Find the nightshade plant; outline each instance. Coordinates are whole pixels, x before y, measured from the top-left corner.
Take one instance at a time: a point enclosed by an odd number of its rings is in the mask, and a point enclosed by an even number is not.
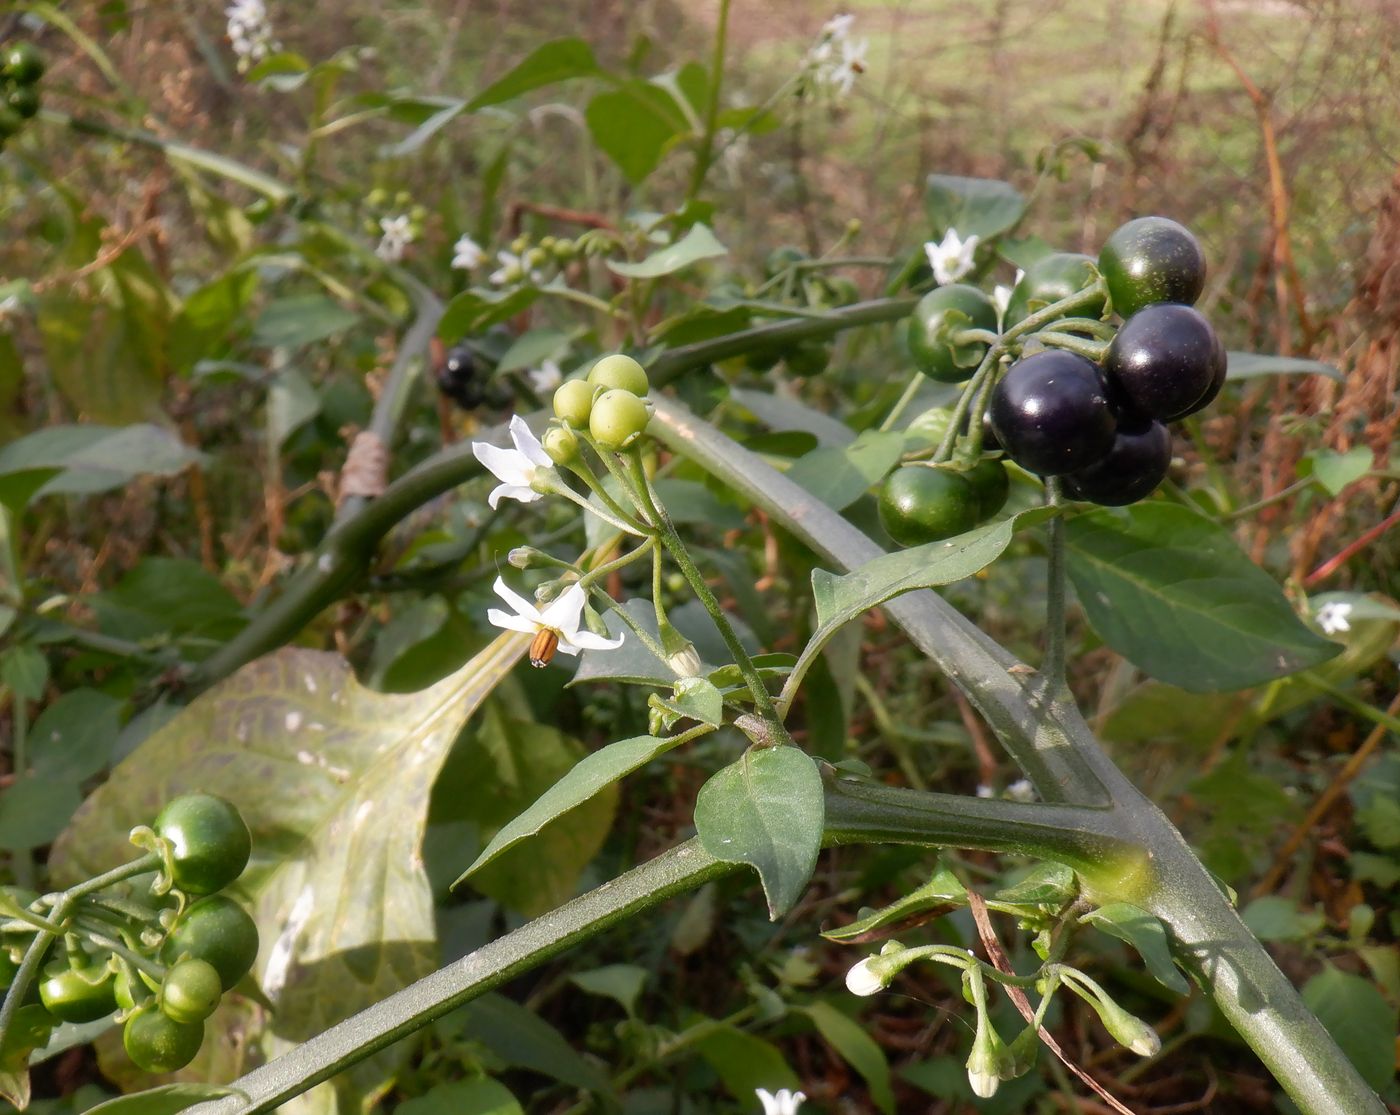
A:
[[[1065,598],[1072,573],[1088,618],[1105,642],[1153,675],[1197,691],[1259,684],[1317,666],[1337,653],[1199,508],[1154,492],[1172,463],[1167,426],[1213,401],[1226,380],[1224,348],[1194,308],[1204,262],[1189,231],[1160,217],[1124,226],[1098,259],[1058,252],[1013,259],[1009,240],[1028,204],[1008,183],[934,175],[926,185],[930,240],[897,260],[777,253],[757,289],[715,285],[703,299],[671,297],[668,278],[726,253],[698,196],[722,149],[767,122],[780,95],[846,94],[865,65],[844,21],[829,23],[798,73],[764,107],[720,110],[725,2],[714,64],[651,82],[606,73],[580,39],[548,43],[471,101],[379,103],[418,123],[398,153],[410,155],[455,119],[555,82],[585,78],[605,85],[586,113],[600,147],[637,183],[672,149],[690,152],[694,174],[681,204],[568,238],[517,234],[491,252],[464,230],[447,239],[452,271],[493,270],[443,305],[410,267],[420,235],[409,215],[376,211],[377,245],[343,232],[275,179],[191,148],[81,120],[67,123],[164,150],[174,160],[260,191],[308,245],[333,245],[327,266],[390,287],[415,315],[345,468],[333,525],[276,597],[204,658],[172,667],[191,705],[149,735],[86,802],[53,850],[58,874],[79,874],[152,790],[151,764],[184,787],[217,777],[258,788],[244,812],[281,847],[258,846],[243,885],[274,944],[259,956],[243,1019],[272,1058],[227,1084],[186,1084],[161,1094],[162,1109],[233,1115],[271,1111],[344,1072],[363,1097],[382,1094],[393,1075],[368,1060],[407,1035],[576,945],[719,877],[754,869],[774,920],[795,910],[824,846],[885,843],[929,849],[928,882],[881,909],[858,909],[826,938],[851,945],[846,986],[856,996],[878,995],[915,964],[952,968],[968,1002],[967,1082],[979,1097],[1032,1069],[1056,995],[1078,996],[1120,1045],[1143,1057],[1159,1052],[1157,1033],[1067,958],[1078,934],[1101,931],[1134,947],[1151,978],[1177,997],[1195,980],[1308,1115],[1382,1112],[1382,1105],[1237,914],[1233,901],[1164,815],[1104,755],[1066,686]],[[521,658],[541,667],[581,655],[578,680],[643,687],[649,732],[592,751],[491,838],[457,881],[466,888],[555,821],[587,808],[629,774],[702,741],[736,741],[695,799],[693,838],[434,971],[415,931],[433,912],[421,870],[424,803],[457,732]],[[496,514],[573,516],[558,533],[568,543],[513,546],[480,618],[505,632],[451,676],[413,694],[373,694],[336,657],[280,648],[363,579],[386,535],[422,507],[466,484]],[[1037,800],[1002,800],[891,786],[857,759],[815,755],[794,742],[793,720],[835,639],[878,606],[968,699],[1027,778]],[[852,438],[797,458],[746,448],[696,412],[735,386],[710,366],[784,367],[798,379],[823,372],[839,333],[897,323],[912,365],[904,387]],[[671,482],[681,470],[753,509],[824,564],[811,575],[812,632],[796,654],[760,653],[714,591],[706,557],[690,543]],[[131,996],[127,1047],[152,1070],[174,1069],[194,1055],[193,1031],[253,960],[224,895],[201,897],[144,944],[159,960],[107,944]],[[373,464],[393,446],[434,337],[446,352],[433,378],[463,408],[483,401],[478,382],[539,366],[517,386],[521,407],[503,426],[431,455],[391,480]],[[1020,538],[1040,538],[1048,561],[1040,658],[1024,664],[933,590],[978,575]],[[277,53],[260,5],[239,5],[249,78],[285,90],[315,84],[319,114],[349,64]],[[297,1033],[299,1005],[337,980],[334,958],[369,949],[373,1004],[317,1034]],[[591,316],[567,341],[523,363],[499,330],[536,307],[556,304]],[[936,858],[938,848],[1017,854],[1039,863],[1021,881],[983,896]],[[317,881],[331,874],[376,913],[412,921],[396,952],[349,919],[319,920]],[[60,936],[59,918],[96,883],[6,907],[5,930]],[[316,781],[296,815],[278,815],[264,755],[276,743]],[[967,907],[982,933],[984,955],[916,938],[921,919]],[[994,942],[987,911],[1012,917],[1040,963],[1014,971]],[[888,553],[843,514],[878,487],[881,529],[903,549]],[[720,660],[708,661],[676,618],[680,591],[699,605]],[[886,294],[861,302],[828,273],[845,266],[880,269]],[[194,897],[225,885],[219,863],[166,864]],[[662,95],[667,136],[613,126],[654,112]],[[1001,994],[1023,1015],[1016,1033],[1000,1033],[992,1017]],[[15,1079],[41,1039],[31,1034],[2,1066]],[[391,899],[373,888],[407,863],[418,869]],[[393,804],[418,822],[377,830],[372,818]],[[153,1014],[138,975],[172,980]],[[38,967],[27,958],[15,977],[16,1004]],[[135,1111],[155,1097],[140,1093],[107,1109]],[[1027,265],[1009,289],[994,282],[1016,263]],[[1151,560],[1173,546],[1174,568],[1164,573]],[[7,1000],[1,1025],[29,1010]]]

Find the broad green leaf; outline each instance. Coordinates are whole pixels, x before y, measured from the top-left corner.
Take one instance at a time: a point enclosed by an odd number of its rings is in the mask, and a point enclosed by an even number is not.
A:
[[[43,653],[32,646],[17,643],[0,653],[0,683],[24,700],[37,701],[42,697],[49,680],[50,673],[47,659]]]
[[[335,654],[288,648],[255,661],[200,696],[142,743],[87,800],[56,844],[49,863],[57,886],[68,885],[131,858],[127,834],[137,824],[148,824],[165,801],[183,792],[214,787],[241,810],[253,835],[254,857],[238,886],[263,934],[255,977],[276,1008],[276,1023],[252,1002],[227,1003],[225,1024],[209,1027],[213,1039],[186,1073],[193,1081],[242,1068],[248,1051],[272,1058],[433,970],[438,959],[432,895],[420,854],[428,797],[447,751],[471,713],[525,652],[527,636],[504,633],[456,674],[419,694],[383,695],[359,686],[348,664]],[[367,1097],[386,1088],[404,1051],[378,1055],[349,1071],[349,1081]],[[286,1115],[335,1111],[332,1086],[323,1085],[281,1108]]]
[[[0,448],[0,498],[13,506],[22,506],[27,500],[53,494],[91,494],[119,488],[140,475],[173,476],[202,459],[201,454],[182,443],[173,433],[159,426],[141,424],[124,427],[89,425],[57,425],[38,430]]]
[[[742,1110],[750,1111],[755,1104],[755,1089],[762,1088],[772,1093],[781,1089],[798,1090],[801,1085],[797,1075],[787,1063],[781,1051],[772,1043],[731,1026],[720,1023],[715,1029],[695,1044],[695,1049],[714,1071],[732,1097],[743,1105]]]
[[[35,776],[76,784],[104,769],[110,760],[112,746],[121,728],[122,701],[92,688],[77,688],[65,693],[45,708],[32,727],[30,745]]]
[[[1395,1058],[1396,1008],[1389,1004],[1371,981],[1328,964],[1320,974],[1309,980],[1302,990],[1303,1001],[1324,1025],[1363,1078],[1378,1092],[1395,1082]]]
[[[268,391],[266,424],[269,443],[279,449],[294,432],[317,415],[321,409],[321,400],[313,385],[297,367],[291,366],[284,369],[273,378]]]
[[[1262,940],[1303,940],[1317,933],[1325,923],[1325,918],[1319,913],[1301,911],[1293,900],[1278,895],[1267,895],[1250,902],[1241,912],[1241,918],[1253,933]]]
[[[919,925],[967,904],[966,889],[947,868],[940,868],[929,882],[891,904],[877,910],[862,910],[856,920],[846,926],[822,932],[822,936],[830,940],[848,943],[861,943],[881,939],[909,927]]]
[[[468,822],[476,839],[461,848],[462,859],[471,859],[483,844],[567,776],[589,754],[580,742],[561,731],[528,716],[510,715],[500,700],[487,703],[478,726],[456,751],[443,779],[461,784],[449,795],[453,802],[433,811],[435,821],[447,816]],[[616,815],[618,788],[610,783],[547,823],[530,840],[499,853],[495,861],[480,868],[471,883],[474,889],[511,909],[532,916],[547,912],[575,895],[581,874],[604,843]]]
[[[740,759],[716,773],[703,786],[696,801],[695,826],[705,850],[722,861],[752,865],[760,876],[768,901],[770,918],[776,920],[793,906],[805,888],[813,870],[823,834],[824,798],[821,777],[812,758],[796,747],[782,746],[747,751]]]
[[[128,308],[120,286],[110,281],[110,274],[98,273],[99,285],[106,287],[103,297],[85,298],[75,293],[46,293],[35,316],[43,345],[46,372],[83,419],[112,425],[155,420],[159,417],[165,367],[159,321],[142,326],[147,311],[136,298]]]
[[[1369,474],[1373,464],[1373,454],[1369,448],[1358,447],[1342,453],[1320,450],[1313,453],[1299,463],[1299,475],[1312,475],[1334,497],[1338,496],[1346,487]]]
[[[850,445],[839,448],[819,448],[797,460],[787,472],[787,477],[836,511],[841,511],[853,503],[894,468],[904,450],[904,436],[896,431],[863,431]]]
[[[675,740],[641,736],[614,743],[588,755],[564,777],[522,813],[499,830],[476,859],[462,874],[454,885],[458,885],[509,848],[539,831],[548,822],[580,805],[602,790],[674,747]]]
[[[610,611],[603,616],[610,637],[623,636],[623,643],[613,650],[584,650],[573,678],[569,683],[570,687],[593,681],[622,681],[634,684],[648,684],[666,687],[674,685],[675,673],[640,641],[614,612]],[[635,597],[626,602],[623,606],[633,620],[655,637],[656,633],[655,613],[651,600]]]
[[[164,1085],[134,1094],[117,1097],[87,1110],[87,1115],[175,1115],[200,1103],[224,1096],[241,1094],[235,1090],[221,1085],[201,1083],[185,1083]]]
[[[523,1115],[523,1108],[508,1089],[496,1080],[484,1077],[472,1080],[437,1084],[426,1094],[404,1102],[395,1108],[395,1115]]]
[[[847,574],[837,575],[818,569],[812,572],[813,595],[819,626],[803,649],[793,672],[800,678],[820,651],[842,626],[871,608],[906,592],[948,584],[973,575],[997,558],[1006,549],[1018,529],[1044,521],[1055,513],[1048,508],[1033,508],[1006,519],[984,525],[953,539],[935,542],[875,558]]]
[[[723,698],[717,687],[708,679],[701,677],[685,677],[676,682],[674,701],[675,706],[690,718],[698,722],[718,727],[723,723]]]
[[[685,116],[670,93],[658,85],[643,80],[629,80],[592,98],[585,110],[585,118],[594,143],[614,162],[633,185],[639,185],[655,170],[671,141],[690,130]],[[669,267],[663,274],[677,268]]]
[[[654,278],[674,272],[701,260],[727,255],[727,250],[715,237],[712,231],[704,224],[694,224],[680,240],[655,252],[640,262],[634,263],[606,261],[610,270],[629,278]]]
[[[259,346],[296,348],[329,338],[350,328],[359,321],[359,316],[336,301],[319,293],[284,297],[268,304],[254,325],[252,341]]]
[[[1289,374],[1318,374],[1342,383],[1344,378],[1336,368],[1328,364],[1314,360],[1276,355],[1229,351],[1227,379],[1238,380],[1268,375]]]
[[[438,325],[438,336],[447,344],[452,344],[464,337],[473,336],[500,322],[505,321],[526,309],[539,297],[539,290],[529,285],[502,292],[488,292],[470,289],[461,292],[448,302]]]
[[[400,141],[381,148],[381,153],[387,158],[399,158],[414,153],[426,143],[449,123],[467,110],[467,102],[460,99],[442,98],[440,104],[425,119],[421,120],[410,134]]]
[[[171,359],[176,369],[183,373],[190,371],[198,361],[213,354],[217,344],[232,330],[246,309],[258,284],[259,274],[256,268],[247,267],[233,270],[191,292],[185,299],[171,329]]]
[[[570,982],[590,994],[613,999],[630,1015],[635,1015],[637,1002],[651,974],[645,968],[628,964],[615,964],[571,975]]]
[[[82,796],[75,781],[55,779],[35,774],[20,777],[0,795],[0,850],[20,850],[48,845],[56,836],[81,805]]]
[[[1066,522],[1069,573],[1090,624],[1108,645],[1151,676],[1195,692],[1241,689],[1319,665],[1341,649],[1304,626],[1272,579],[1241,552],[1227,531],[1184,507],[1155,501],[1120,510],[1093,511]]]
[[[514,371],[539,367],[544,361],[558,358],[568,349],[569,335],[556,329],[533,329],[524,333],[511,344],[497,365],[496,374],[501,375]]]
[[[216,635],[236,627],[242,610],[237,600],[216,577],[191,558],[145,557],[133,567],[110,589],[91,598],[90,603],[104,632],[130,639],[139,639],[194,632]]]
[[[1080,920],[1124,941],[1140,954],[1152,975],[1167,988],[1182,995],[1190,994],[1190,986],[1172,961],[1165,928],[1159,919],[1127,903],[1115,902],[1102,906],[1087,913]]]
[[[894,1115],[895,1103],[891,1085],[888,1061],[879,1045],[861,1025],[826,1002],[819,1001],[801,1009],[813,1022],[824,1040],[844,1058],[865,1079],[871,1098],[878,1109],[886,1115]]]
[[[924,199],[925,209],[937,238],[953,229],[964,239],[975,234],[984,240],[1009,230],[1019,221],[1026,208],[1025,198],[1006,181],[934,174],[926,180]]]
[[[717,531],[742,529],[745,521],[743,511],[736,505],[723,499],[700,482],[664,477],[656,480],[655,489],[672,522],[703,524]]]
[[[1135,686],[1113,707],[1101,729],[1101,738],[1120,743],[1150,743],[1165,739],[1180,742],[1204,749],[1219,735],[1230,711],[1240,698],[1225,694],[1196,694],[1149,679]]]
[[[577,1088],[604,1093],[610,1092],[608,1078],[602,1071],[575,1051],[559,1031],[536,1013],[502,995],[493,993],[481,997],[444,1020],[445,1024],[460,1031],[465,1038],[482,1044],[506,1064],[546,1075]]]
[[[581,39],[569,37],[554,40],[541,45],[505,75],[480,92],[467,103],[466,110],[471,111],[510,100],[532,90],[563,81],[602,73],[589,44]]]

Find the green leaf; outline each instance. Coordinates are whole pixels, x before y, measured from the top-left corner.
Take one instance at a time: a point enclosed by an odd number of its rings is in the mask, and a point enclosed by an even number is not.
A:
[[[1325,924],[1325,918],[1317,913],[1306,913],[1300,910],[1292,900],[1279,896],[1264,896],[1249,903],[1241,912],[1242,919],[1252,932],[1262,940],[1304,940],[1316,934]]]
[[[606,261],[608,268],[618,274],[632,278],[654,278],[672,273],[701,260],[726,255],[728,250],[716,239],[713,233],[706,225],[698,223],[691,227],[681,239],[636,263]]]
[[[496,374],[501,375],[517,370],[537,368],[546,360],[557,359],[569,349],[569,335],[558,330],[541,328],[527,331],[517,338],[501,358],[496,368]]]
[[[571,37],[553,40],[540,46],[506,74],[476,95],[464,106],[468,112],[511,100],[527,92],[563,81],[602,73],[590,45],[581,39]]]
[[[856,434],[842,422],[795,399],[747,389],[735,388],[730,390],[730,399],[771,429],[778,431],[798,431],[813,435],[821,447],[846,447],[855,440]]]
[[[523,1115],[523,1108],[508,1089],[496,1080],[484,1077],[472,1080],[436,1084],[427,1094],[404,1102],[395,1108],[396,1115]]]
[[[316,416],[321,411],[321,400],[313,385],[298,368],[292,366],[284,369],[274,377],[268,391],[267,408],[267,435],[271,444],[280,449],[293,433]]]
[[[238,601],[217,578],[191,558],[146,557],[130,569],[114,587],[91,598],[90,603],[104,631],[128,639],[140,639],[193,632],[220,633],[237,623],[242,611]]]
[[[904,450],[904,436],[896,431],[863,431],[850,445],[840,448],[819,448],[798,459],[788,471],[787,476],[834,510],[843,510],[858,499],[873,485],[882,480],[897,463]]]
[[[645,968],[627,964],[615,964],[571,975],[570,981],[589,994],[609,998],[620,1004],[629,1016],[635,1015],[637,1002],[651,974]]]
[[[254,267],[233,270],[193,291],[186,297],[179,313],[171,326],[171,357],[175,368],[183,373],[191,370],[198,361],[210,355],[218,342],[231,332],[245,311],[258,285],[259,273]]]
[[[1156,501],[1121,510],[1094,511],[1067,521],[1068,570],[1089,623],[1108,645],[1151,676],[1197,693],[1245,688],[1317,665],[1337,655],[1341,647],[1318,636],[1301,622],[1274,581],[1241,552],[1227,531],[1184,507]]]
[[[1177,969],[1171,957],[1165,928],[1159,919],[1127,903],[1115,902],[1100,907],[1087,913],[1080,919],[1081,923],[1091,924],[1128,944],[1140,954],[1154,978],[1170,990],[1182,995],[1190,994],[1189,984]]]
[[[34,776],[77,783],[103,770],[109,762],[112,746],[120,730],[123,702],[95,689],[81,688],[68,691],[47,707],[34,723],[30,734]]]
[[[685,715],[698,722],[718,727],[723,723],[723,699],[719,690],[711,681],[701,677],[685,677],[675,684],[674,706]]]
[[[925,209],[936,236],[940,237],[949,230],[955,230],[963,240],[974,234],[984,240],[1009,230],[1019,221],[1026,208],[1025,198],[1007,182],[998,180],[933,174],[927,178],[924,197]]]
[[[1302,990],[1303,1001],[1324,1025],[1360,1074],[1374,1090],[1381,1091],[1394,1082],[1396,1012],[1371,981],[1328,964],[1320,974],[1309,980]]]
[[[418,124],[412,132],[398,143],[386,145],[379,152],[386,158],[399,158],[414,153],[447,125],[468,109],[468,102],[459,99],[442,98],[440,106]]]
[[[1239,380],[1269,375],[1294,374],[1318,374],[1342,383],[1344,377],[1336,368],[1328,364],[1313,360],[1275,355],[1231,351],[1227,353],[1228,361],[1227,379]]]
[[[1000,904],[1018,906],[1049,906],[1057,909],[1074,900],[1078,894],[1078,886],[1073,870],[1062,864],[1047,861],[1032,868],[1013,884],[996,892],[995,899]]]
[[[326,296],[317,294],[284,297],[272,302],[264,309],[253,328],[252,343],[266,347],[301,347],[330,337],[347,330],[359,321],[359,315]]]
[[[472,1002],[445,1021],[458,1027],[465,1038],[482,1044],[507,1064],[546,1075],[577,1088],[606,1094],[611,1091],[607,1076],[573,1049],[558,1030],[534,1012],[504,996],[492,993]]]
[[[699,791],[695,812],[696,830],[706,851],[722,861],[752,865],[758,872],[768,900],[770,918],[776,920],[793,906],[805,888],[813,870],[823,834],[824,800],[821,777],[812,758],[795,747],[782,746],[747,751],[739,760],[713,775]]]
[[[0,1050],[0,1098],[7,1099],[17,1110],[23,1110],[29,1105],[31,1089],[27,1066],[30,1054],[44,1045],[54,1024],[54,1020],[40,1003],[19,1006],[13,1015]]]
[[[453,297],[446,306],[438,325],[438,336],[447,344],[453,344],[464,337],[477,335],[493,325],[513,317],[529,307],[539,296],[539,290],[531,286],[521,286],[508,291],[491,292],[468,289]]]
[[[1002,554],[1019,528],[1049,519],[1055,511],[1045,508],[1033,508],[1006,519],[984,525],[956,538],[927,544],[876,558],[847,574],[839,576],[817,568],[812,574],[813,595],[819,626],[804,648],[793,671],[800,676],[840,628],[869,609],[903,593],[948,584],[975,574]]]
[[[668,146],[675,137],[690,130],[685,116],[670,93],[658,85],[642,80],[628,80],[614,89],[597,94],[586,107],[585,118],[595,143],[614,162],[633,185],[639,185],[655,170]],[[677,268],[669,267],[663,274]]]
[[[796,1090],[802,1085],[776,1045],[726,1024],[718,1024],[716,1028],[695,1044],[695,1048],[718,1076],[728,1092],[743,1105],[745,1111],[752,1110],[756,1088],[762,1088],[774,1092],[781,1089]]]
[[[75,781],[54,779],[37,775],[27,775],[17,779],[0,797],[0,849],[12,851],[45,846],[51,842],[79,808],[83,798]]]
[[[967,904],[966,889],[948,869],[940,868],[929,882],[891,904],[877,910],[862,911],[854,922],[834,930],[823,931],[821,935],[829,940],[850,943],[861,943],[881,939],[905,928],[920,925]]]
[[[1373,463],[1373,454],[1368,447],[1356,447],[1342,454],[1318,449],[1299,463],[1299,476],[1311,474],[1334,498],[1351,484],[1370,474]]]
[[[1400,848],[1400,803],[1393,798],[1375,796],[1357,814],[1357,819],[1368,839],[1375,847],[1385,850]]]
[[[242,1094],[235,1090],[222,1085],[197,1083],[181,1083],[164,1085],[137,1093],[114,1098],[89,1109],[86,1115],[175,1115],[203,1102],[225,1096]]]
[[[91,494],[115,489],[142,475],[173,476],[202,459],[202,455],[182,443],[172,432],[154,425],[142,424],[117,428],[97,425],[57,425],[38,430],[0,448],[0,500],[18,507],[31,499],[54,494]]]
[[[236,1071],[249,1054],[272,1058],[435,969],[437,952],[433,898],[421,855],[427,800],[444,758],[470,714],[523,655],[529,638],[512,632],[499,637],[457,673],[428,689],[409,695],[378,694],[359,686],[348,663],[335,654],[287,648],[251,663],[200,696],[142,743],[85,802],[52,850],[50,862],[55,886],[69,885],[131,858],[127,835],[137,824],[148,824],[164,802],[181,793],[214,787],[240,809],[253,835],[253,859],[238,885],[262,933],[263,947],[254,971],[263,992],[276,1006],[276,1024],[250,1001],[228,1001],[191,1073],[217,1063]],[[406,1049],[378,1055],[350,1070],[347,1084],[370,1096],[384,1087]],[[327,1084],[285,1111],[297,1115],[325,1102]]]
[[[674,747],[676,740],[642,736],[613,743],[586,756],[566,775],[528,808],[499,830],[472,864],[463,872],[454,885],[458,885],[509,848],[539,831],[545,824],[580,805],[602,790]]]
[[[0,683],[24,700],[37,701],[42,697],[50,676],[48,661],[44,654],[32,646],[21,644],[8,647],[0,656]]]
[[[861,1025],[826,1002],[816,1002],[802,1009],[813,1022],[824,1040],[844,1058],[865,1079],[871,1098],[879,1110],[887,1115],[893,1115],[895,1103],[891,1085],[889,1065],[881,1048]]]

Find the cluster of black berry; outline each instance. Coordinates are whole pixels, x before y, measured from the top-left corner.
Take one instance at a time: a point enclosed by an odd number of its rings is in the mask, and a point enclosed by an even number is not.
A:
[[[991,431],[1007,456],[1027,470],[1048,477],[1061,477],[1068,496],[1105,505],[1126,505],[1148,496],[1165,478],[1171,459],[1171,440],[1166,425],[1197,412],[1214,400],[1226,380],[1226,351],[1210,324],[1193,306],[1203,288],[1207,266],[1198,241],[1188,229],[1163,217],[1146,217],[1126,223],[1111,236],[1099,256],[1098,269],[1107,286],[1111,308],[1125,319],[1097,363],[1074,351],[1046,348],[1014,363],[993,390],[988,410]]]
[[[42,57],[32,44],[22,41],[6,45],[0,52],[0,150],[9,138],[19,133],[27,121],[38,113],[41,101],[38,85],[45,69]]]

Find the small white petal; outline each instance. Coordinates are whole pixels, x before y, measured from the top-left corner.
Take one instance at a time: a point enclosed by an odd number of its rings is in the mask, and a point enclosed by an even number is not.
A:
[[[851,993],[862,997],[872,995],[885,989],[885,983],[881,978],[871,967],[871,958],[866,958],[854,965],[848,972],[845,980],[847,988]]]
[[[541,442],[535,437],[522,417],[517,414],[512,417],[509,426],[510,435],[517,451],[522,454],[534,467],[548,469],[553,467],[550,459],[543,450]]]
[[[586,592],[580,584],[574,583],[543,609],[540,620],[544,625],[556,629],[560,634],[561,640],[573,641],[578,632],[583,609],[586,599]]]
[[[493,510],[497,509],[502,499],[509,499],[524,503],[531,503],[542,499],[543,495],[530,487],[521,485],[502,484],[494,488],[488,497],[488,505]]]
[[[764,1115],[779,1115],[779,1110],[776,1097],[762,1088],[756,1088],[756,1094],[763,1107]]]
[[[541,626],[554,626],[554,624],[548,623],[534,604],[513,590],[499,575],[493,584],[493,591],[512,607],[517,614]]]
[[[989,1072],[969,1070],[968,1075],[971,1088],[975,1095],[981,1098],[992,1098],[996,1093],[999,1086],[999,1079],[997,1075]]]
[[[491,607],[487,613],[488,621],[495,626],[508,630],[531,634],[535,633],[538,629],[539,625],[524,617],[507,613]]]
[[[507,449],[484,442],[472,442],[473,455],[498,479],[506,484],[528,487],[534,477],[535,465],[527,456],[518,450]]]
[[[604,650],[615,649],[621,646],[624,640],[624,635],[620,634],[614,638],[610,639],[587,630],[580,630],[572,634],[566,641],[561,637],[561,649],[567,642],[572,646],[582,649],[593,650]]]

